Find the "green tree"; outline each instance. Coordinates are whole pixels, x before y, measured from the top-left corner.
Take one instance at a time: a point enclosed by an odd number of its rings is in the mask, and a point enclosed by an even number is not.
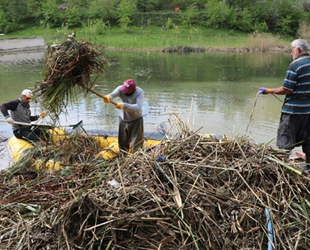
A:
[[[11,0],[9,1],[8,1],[5,12],[8,17],[10,17],[13,21],[13,19],[17,21],[15,22],[19,22],[24,19],[30,16],[29,15],[29,14],[27,6],[27,1],[25,0]]]
[[[69,27],[76,27],[81,26],[82,22],[82,14],[77,7],[74,6],[67,9],[65,13],[66,19],[66,25]]]
[[[68,25],[79,26],[82,24],[83,20],[87,20],[89,18],[88,15],[88,10],[90,7],[90,3],[93,1],[85,0],[66,0],[66,17]]]
[[[9,24],[6,19],[6,16],[3,10],[1,8],[0,10],[0,32],[3,33],[7,33],[6,28],[7,30],[7,27]]]
[[[88,18],[93,19],[101,19],[106,22],[113,23],[111,24],[116,23],[118,17],[117,12],[117,8],[120,2],[120,0],[95,0],[91,1],[87,12]]]
[[[137,9],[144,12],[156,10],[161,10],[163,7],[165,3],[165,0],[137,0]]]
[[[207,25],[214,28],[229,28],[231,24],[230,22],[232,19],[233,13],[233,9],[232,9],[226,4],[224,0],[219,1],[217,0],[209,0],[205,5],[205,12],[207,20]]]
[[[185,9],[193,4],[193,1],[191,0],[173,0],[173,4],[174,6],[178,6],[181,10],[185,10]]]
[[[186,10],[182,12],[183,22],[183,24],[188,25],[197,25],[201,24],[203,17],[203,13],[199,11],[197,6],[195,5],[190,5]]]
[[[26,4],[26,0],[13,0],[7,1],[9,0],[0,0],[1,14],[0,26],[1,32],[8,33],[15,30],[23,28],[23,24],[22,20],[24,20],[29,17],[28,8],[25,8]]]
[[[246,8],[242,9],[244,10],[236,9],[232,13],[232,20],[230,28],[232,28],[243,31],[248,32],[254,31],[255,29],[255,24],[254,26],[255,21],[252,12],[250,11]]]
[[[41,6],[38,6],[38,10],[36,13],[36,17],[39,24],[43,27],[58,27],[62,25],[65,21],[65,18],[64,11],[59,10],[58,5],[59,7],[59,3],[55,0],[46,0],[41,3]]]
[[[230,7],[234,8],[238,8],[242,9],[247,8],[251,5],[255,4],[258,1],[256,0],[226,0],[226,4]],[[265,2],[265,0],[257,0],[260,2]]]
[[[137,7],[135,1],[136,0],[121,0],[117,10],[118,10],[119,23],[121,27],[125,30],[127,30],[132,21],[131,19],[134,14],[135,14]]]
[[[295,36],[297,33],[299,25],[303,18],[303,12],[301,8],[296,4],[295,0],[278,0],[276,1],[277,3],[278,17],[276,21],[276,25],[275,30],[279,33],[283,35],[290,36]]]

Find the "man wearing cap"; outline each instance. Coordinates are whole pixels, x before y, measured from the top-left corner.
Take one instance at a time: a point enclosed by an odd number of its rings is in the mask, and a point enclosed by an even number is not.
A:
[[[135,151],[139,148],[142,147],[144,138],[144,127],[142,113],[142,108],[144,96],[144,91],[139,87],[137,87],[135,81],[132,79],[128,79],[124,81],[123,85],[118,86],[113,92],[103,97],[104,102],[109,103],[116,97],[121,97],[119,98],[123,101],[119,103],[115,103],[115,107],[119,109],[123,109],[123,114],[120,118],[118,136],[119,149],[128,152],[130,147],[133,153]]]
[[[4,103],[0,106],[1,111],[7,122],[12,125],[13,133],[17,138],[35,142],[40,140],[40,137],[44,135],[40,128],[16,124],[19,123],[25,123],[29,124],[33,121],[37,120],[40,117],[44,118],[46,115],[46,113],[43,113],[39,116],[31,116],[30,106],[29,103],[33,96],[32,91],[28,89],[22,91],[20,98],[15,100]]]

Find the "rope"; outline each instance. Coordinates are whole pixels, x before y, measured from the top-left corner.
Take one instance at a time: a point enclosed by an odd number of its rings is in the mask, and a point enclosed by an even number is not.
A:
[[[247,133],[250,123],[251,122],[254,111],[257,101],[259,93],[260,92],[257,92],[254,103],[251,113],[249,120],[249,122],[246,129],[246,133]]]

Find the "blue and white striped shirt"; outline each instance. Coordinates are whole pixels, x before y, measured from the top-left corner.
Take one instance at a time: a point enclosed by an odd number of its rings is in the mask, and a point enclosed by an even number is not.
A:
[[[293,93],[286,95],[282,109],[282,113],[293,114],[310,114],[310,57],[308,53],[306,53],[301,55],[289,65],[283,85],[283,88],[288,90]]]

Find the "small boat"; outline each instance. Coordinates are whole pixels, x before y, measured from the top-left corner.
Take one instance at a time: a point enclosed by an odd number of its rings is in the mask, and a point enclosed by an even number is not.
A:
[[[82,126],[83,124],[81,120],[80,122],[74,125],[65,126],[61,127],[52,127],[45,125],[39,125],[42,126],[47,126],[52,141],[56,143],[66,139],[73,132],[83,132],[92,137],[96,143],[100,146],[101,151],[96,155],[99,159],[108,160],[113,158],[117,156],[120,152],[118,142],[118,138],[116,133],[109,135],[105,134],[99,131],[85,131]],[[15,163],[19,161],[28,150],[33,147],[33,144],[25,140],[16,138],[14,135],[13,137],[9,139],[7,144],[8,150],[12,158]],[[48,172],[53,172],[62,169],[61,163],[52,159],[46,161],[41,160],[43,159],[34,159],[34,170]],[[142,148],[148,148],[156,145],[160,143],[165,136],[168,138],[169,137],[164,127],[157,133],[145,133],[145,140]],[[215,139],[219,141],[224,141],[229,139],[224,135],[206,134],[203,136]],[[64,127],[71,127],[71,131],[67,131]],[[24,125],[30,125],[28,124],[21,124]]]
[[[107,160],[111,159],[117,156],[120,152],[118,144],[118,140],[117,136],[101,135],[89,135],[94,138],[94,141],[100,145],[101,150],[97,157],[102,159]],[[9,152],[12,159],[15,163],[19,161],[27,151],[29,149],[33,147],[33,144],[25,140],[16,138],[15,135],[8,140],[7,147]],[[44,162],[39,159],[35,159],[34,170],[43,170],[46,172],[51,172],[63,169],[60,163],[51,159],[50,161]],[[49,130],[51,136],[51,140],[56,143],[60,142],[60,141],[65,139],[68,135],[64,129],[60,128],[53,128]],[[143,144],[143,148],[147,148],[156,145],[160,143],[161,139],[146,139]]]

